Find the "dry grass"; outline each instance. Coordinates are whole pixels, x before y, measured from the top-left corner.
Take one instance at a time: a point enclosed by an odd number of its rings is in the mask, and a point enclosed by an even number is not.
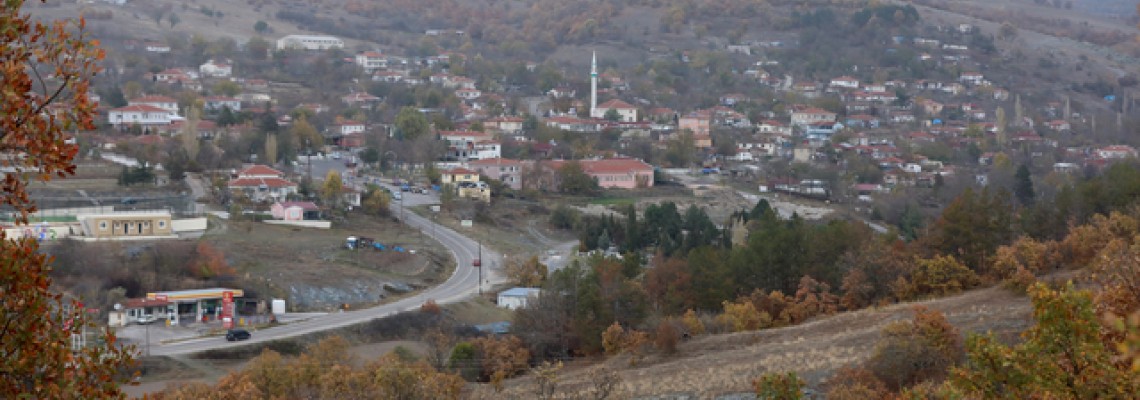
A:
[[[920,304],[943,312],[952,323],[964,332],[979,332],[992,331],[1004,337],[1012,337],[1030,325],[1031,309],[1028,299],[1000,288],[989,288],[943,299],[857,311],[819,319],[797,326],[759,331],[698,337],[680,345],[678,355],[666,357],[653,354],[639,361],[637,366],[629,366],[629,356],[615,357],[605,361],[605,365],[618,370],[622,380],[622,398],[669,394],[687,394],[702,398],[712,398],[721,394],[751,391],[751,381],[765,372],[780,371],[795,371],[809,382],[810,386],[818,387],[840,367],[866,360],[871,354],[883,326],[892,321],[912,318],[912,305]],[[579,364],[567,368],[560,378],[560,392],[568,397],[588,390],[588,368]],[[532,377],[515,379],[508,389],[508,397],[521,395],[530,391],[534,385]]]

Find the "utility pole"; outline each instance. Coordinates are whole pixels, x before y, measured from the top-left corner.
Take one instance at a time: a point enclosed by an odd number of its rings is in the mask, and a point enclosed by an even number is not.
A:
[[[481,297],[483,293],[482,284],[483,281],[482,276],[482,271],[481,262],[482,254],[481,241],[477,242],[479,247],[478,250],[478,257],[476,260],[476,268],[478,268],[478,292]]]

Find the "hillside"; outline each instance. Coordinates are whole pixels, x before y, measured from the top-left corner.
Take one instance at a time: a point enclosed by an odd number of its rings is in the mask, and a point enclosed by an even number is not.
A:
[[[820,390],[828,377],[841,367],[861,362],[870,357],[883,327],[891,322],[913,318],[912,306],[919,305],[943,312],[962,333],[991,331],[1008,340],[1012,340],[1031,323],[1031,305],[1028,298],[999,287],[971,291],[960,295],[934,300],[893,305],[888,307],[844,313],[795,326],[751,332],[700,336],[680,345],[675,356],[649,355],[631,367],[629,355],[616,356],[600,363],[617,371],[621,378],[621,398],[635,398],[643,396],[687,395],[703,399],[725,394],[751,391],[753,379],[766,372],[795,371],[807,380],[810,388]],[[577,362],[567,366],[559,375],[557,392],[563,397],[590,390],[591,383],[590,371],[597,363]],[[509,382],[505,398],[524,398],[535,390],[534,376],[528,375]]]

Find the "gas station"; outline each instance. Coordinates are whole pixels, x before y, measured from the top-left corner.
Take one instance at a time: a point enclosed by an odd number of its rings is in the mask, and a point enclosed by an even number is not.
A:
[[[222,320],[225,328],[233,327],[235,310],[234,298],[244,297],[244,292],[240,289],[216,288],[191,290],[147,293],[147,299],[167,303],[165,316],[168,320],[168,325],[178,325],[181,320],[187,318],[194,322],[203,322],[209,320]]]

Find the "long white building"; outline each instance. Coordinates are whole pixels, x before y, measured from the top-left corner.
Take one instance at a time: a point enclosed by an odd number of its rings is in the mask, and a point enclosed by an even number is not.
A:
[[[288,35],[277,40],[277,50],[292,49],[315,50],[325,50],[335,48],[344,48],[344,41],[334,36],[320,35]]]

